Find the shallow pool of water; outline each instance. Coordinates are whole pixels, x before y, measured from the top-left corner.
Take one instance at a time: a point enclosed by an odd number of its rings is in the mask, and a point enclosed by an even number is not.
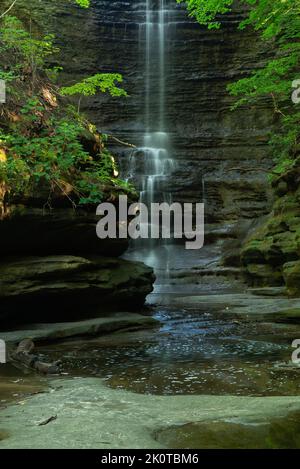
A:
[[[4,407],[11,402],[20,401],[27,396],[43,392],[47,389],[47,379],[33,372],[29,371],[24,372],[24,369],[18,369],[8,363],[9,364],[2,364],[0,368],[0,409]]]
[[[91,340],[80,340],[41,348],[46,360],[62,359],[64,363],[64,370],[72,375],[83,376],[98,376],[105,379],[106,383],[113,388],[126,389],[139,393],[163,395],[181,394],[248,395],[258,396],[279,395],[298,395],[300,390],[300,368],[289,364],[292,351],[291,343],[296,334],[294,326],[282,326],[264,323],[246,322],[227,317],[223,317],[215,312],[202,312],[190,310],[174,310],[158,308],[152,312],[162,323],[160,330],[140,331],[114,334]]]

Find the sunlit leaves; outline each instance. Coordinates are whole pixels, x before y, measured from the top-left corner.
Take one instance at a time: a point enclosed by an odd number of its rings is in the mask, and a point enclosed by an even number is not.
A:
[[[279,173],[291,166],[300,154],[300,118],[299,105],[292,104],[291,98],[293,81],[300,78],[300,0],[239,0],[238,6],[247,6],[248,10],[247,18],[239,24],[239,28],[252,27],[259,32],[263,40],[270,42],[274,50],[274,57],[267,62],[264,67],[253,71],[250,77],[246,77],[228,86],[229,92],[238,99],[233,106],[233,110],[242,105],[254,104],[260,97],[268,97],[273,104],[275,114],[281,117],[281,127],[270,141],[274,158],[276,162],[275,172]],[[229,13],[235,2],[228,0],[187,0],[186,4],[191,15],[196,18],[201,25],[205,25],[209,28],[219,28],[221,24],[220,16]],[[183,0],[177,0],[180,4]]]
[[[80,7],[84,8],[88,8],[90,5],[90,0],[75,0],[75,3],[79,5]]]
[[[80,82],[68,87],[63,87],[61,90],[61,94],[65,96],[81,95],[84,96],[92,96],[99,92],[105,93],[107,92],[114,97],[127,96],[126,91],[118,86],[123,80],[122,75],[115,73],[100,73],[84,79]]]
[[[234,0],[189,0],[185,2],[185,0],[177,0],[178,3],[182,3],[186,3],[189,12],[191,16],[195,17],[199,23],[199,24],[208,26],[209,29],[214,29],[219,28],[221,24],[215,17],[219,14],[224,14],[229,12]]]

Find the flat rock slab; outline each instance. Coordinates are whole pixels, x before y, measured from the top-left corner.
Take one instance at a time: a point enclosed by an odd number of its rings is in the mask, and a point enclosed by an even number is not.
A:
[[[109,448],[113,449],[130,448],[164,448],[163,443],[158,442],[155,436],[161,429],[196,422],[234,422],[247,425],[263,425],[275,418],[281,418],[300,410],[300,396],[280,397],[194,396],[158,396],[137,394],[121,390],[115,390],[107,387],[101,379],[91,378],[80,378],[68,379],[62,378],[50,380],[51,390],[46,394],[39,394],[21,401],[1,411],[1,430],[4,438],[0,442],[0,448]],[[57,416],[46,425],[40,426],[39,424]]]
[[[220,313],[245,318],[249,320],[268,321],[275,322],[279,320],[283,322],[291,322],[292,318],[295,322],[300,316],[300,298],[273,297],[257,295],[246,293],[239,293],[211,295],[197,295],[181,296],[174,294],[166,294],[162,295],[159,293],[150,295],[149,303],[159,305],[163,305],[167,304],[179,307],[184,307],[197,308],[202,311],[209,311],[214,310]]]
[[[249,287],[248,292],[254,295],[260,296],[271,297],[280,297],[285,296],[287,295],[286,288],[287,287],[265,287],[263,288],[250,288]]]
[[[135,313],[118,313],[109,315],[110,316],[75,322],[60,323],[34,324],[27,329],[9,332],[0,332],[0,338],[10,344],[15,344],[26,338],[30,338],[35,342],[41,342],[61,340],[78,336],[95,336],[110,333],[124,329],[139,328],[144,328],[155,327],[159,325],[159,321],[154,318]]]
[[[296,308],[292,308],[285,310],[279,312],[275,318],[278,322],[300,324],[300,307]]]

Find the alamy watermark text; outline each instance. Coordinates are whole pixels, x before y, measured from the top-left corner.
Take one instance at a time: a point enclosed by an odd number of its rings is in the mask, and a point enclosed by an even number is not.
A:
[[[97,208],[97,215],[101,216],[96,228],[97,235],[100,239],[104,239],[108,238],[113,239],[119,238],[144,239],[186,239],[185,246],[188,250],[196,249],[201,249],[204,244],[204,203],[198,203],[194,204],[188,203],[181,204],[177,203],[170,204],[166,203],[151,203],[149,208],[143,203],[134,203],[128,206],[128,201],[127,196],[120,196],[118,209],[113,203],[102,203]]]

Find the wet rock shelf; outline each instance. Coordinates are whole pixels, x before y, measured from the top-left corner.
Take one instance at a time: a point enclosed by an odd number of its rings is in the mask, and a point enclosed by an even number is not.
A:
[[[152,269],[141,263],[134,263],[120,259],[103,257],[87,258],[71,256],[47,256],[45,257],[26,257],[21,259],[5,261],[0,264],[0,302],[1,308],[0,319],[5,323],[26,323],[34,321],[42,322],[49,321],[63,321],[101,316],[109,311],[117,311],[136,310],[142,307],[146,296],[151,292],[154,279]]]

